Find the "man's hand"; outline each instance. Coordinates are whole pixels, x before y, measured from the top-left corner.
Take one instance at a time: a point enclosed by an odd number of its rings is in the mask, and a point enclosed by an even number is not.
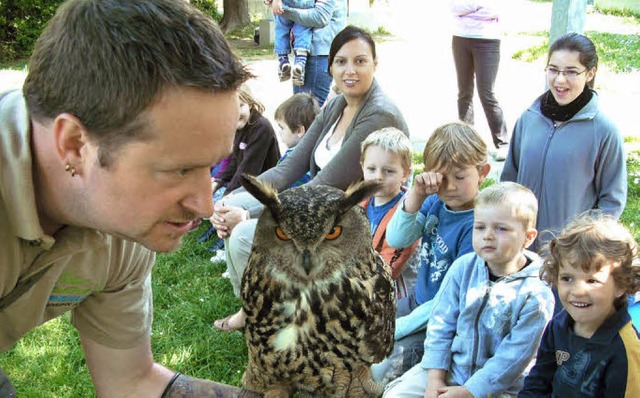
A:
[[[239,207],[229,205],[225,205],[223,201],[214,204],[214,213],[210,220],[213,226],[217,230],[218,238],[225,239],[230,235],[234,227],[241,222],[246,220],[248,212],[245,210]]]
[[[260,398],[262,395],[251,391],[206,380],[197,379],[182,375],[180,375],[167,389],[162,398],[210,397],[239,398]]]
[[[442,173],[434,172],[423,172],[415,177],[413,188],[410,190],[404,203],[404,210],[408,213],[416,213],[421,207],[425,199],[430,195],[438,192],[443,179]]]

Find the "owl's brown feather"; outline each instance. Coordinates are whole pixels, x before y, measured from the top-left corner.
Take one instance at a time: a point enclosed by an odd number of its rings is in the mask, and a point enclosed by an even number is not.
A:
[[[275,396],[288,396],[297,391],[310,393],[314,396],[341,397],[349,396],[356,397],[376,396],[381,392],[371,378],[370,365],[379,362],[392,351],[395,325],[395,291],[389,267],[372,248],[369,223],[360,208],[352,208],[345,212],[337,203],[344,199],[344,192],[333,188],[301,186],[279,194],[278,221],[273,216],[273,211],[264,210],[258,222],[252,253],[242,279],[243,308],[247,315],[245,333],[249,350],[249,362],[243,379],[246,388]],[[280,227],[290,239],[286,241],[274,232]],[[341,228],[337,238],[328,239],[336,235],[336,226]]]

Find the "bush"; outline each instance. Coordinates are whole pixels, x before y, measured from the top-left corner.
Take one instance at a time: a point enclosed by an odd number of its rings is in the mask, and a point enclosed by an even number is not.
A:
[[[0,1],[0,58],[5,62],[28,57],[37,39],[49,20],[54,14],[59,5],[63,3],[63,0],[15,0],[13,1]],[[190,0],[194,5],[206,14],[218,21],[222,18],[216,6],[216,0]]]
[[[49,19],[54,15],[56,9],[64,0],[16,0],[9,2],[0,2],[0,58],[4,60],[12,60],[25,57],[30,53],[36,40]]]

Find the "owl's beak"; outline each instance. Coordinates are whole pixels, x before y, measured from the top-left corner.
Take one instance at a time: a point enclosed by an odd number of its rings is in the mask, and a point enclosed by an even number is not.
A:
[[[311,259],[311,254],[309,250],[305,248],[302,254],[302,264],[304,269],[308,276],[313,266]]]

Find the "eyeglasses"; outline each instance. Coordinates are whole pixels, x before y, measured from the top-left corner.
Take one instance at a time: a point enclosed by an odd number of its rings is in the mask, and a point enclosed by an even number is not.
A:
[[[545,71],[550,78],[555,78],[562,74],[565,78],[570,80],[575,79],[581,74],[587,71],[589,69],[584,69],[584,70],[580,72],[573,70],[561,70],[551,67],[546,67]]]

